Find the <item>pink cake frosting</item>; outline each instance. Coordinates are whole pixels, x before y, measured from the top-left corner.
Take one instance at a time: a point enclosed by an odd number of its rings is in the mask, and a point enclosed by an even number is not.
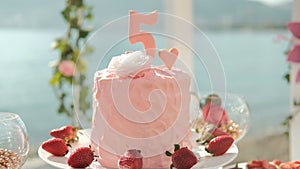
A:
[[[189,113],[190,99],[190,76],[186,73],[178,69],[172,69],[170,70],[165,67],[153,67],[143,58],[137,62],[133,58],[130,62],[141,63],[146,66],[139,65],[139,69],[132,69],[135,65],[125,66],[130,68],[131,71],[126,70],[127,74],[123,74],[117,71],[113,71],[110,66],[106,69],[96,72],[94,79],[93,100],[94,113],[93,117],[91,137],[92,147],[99,158],[98,160],[103,167],[110,168],[118,168],[117,163],[120,156],[130,149],[137,149],[141,150],[143,157],[144,169],[150,169],[169,168],[172,160],[164,154],[165,150],[173,150],[173,145],[178,143],[182,146],[186,146],[191,147],[190,138]],[[117,57],[117,62],[110,64],[115,68],[120,70],[117,64],[121,64]],[[129,55],[141,59],[141,53],[135,56]]]

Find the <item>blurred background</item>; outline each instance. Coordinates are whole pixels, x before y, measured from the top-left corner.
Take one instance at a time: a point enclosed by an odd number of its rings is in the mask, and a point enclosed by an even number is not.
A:
[[[245,0],[193,0],[193,23],[206,34],[216,48],[224,68],[228,90],[245,96],[251,108],[252,113],[250,130],[246,136],[239,144],[241,152],[237,161],[251,160],[250,158],[270,159],[277,158],[284,160],[288,159],[288,139],[283,133],[286,128],[281,124],[289,114],[289,85],[284,78],[284,74],[288,71],[288,64],[285,59],[285,52],[288,47],[288,42],[277,37],[285,36],[291,37],[285,26],[291,19],[292,2],[288,0],[259,0],[255,1]],[[29,158],[24,168],[52,168],[37,158],[37,148],[45,140],[49,138],[48,132],[52,129],[64,125],[71,124],[72,120],[56,112],[58,103],[48,82],[52,75],[52,70],[48,63],[58,57],[58,53],[52,50],[50,46],[55,39],[63,35],[66,31],[66,25],[60,13],[65,5],[65,1],[59,0],[44,1],[36,0],[19,1],[15,0],[5,0],[0,2],[0,51],[0,111],[13,112],[19,114],[26,124],[29,132],[31,149]],[[136,0],[126,1],[122,0],[98,1],[87,1],[87,3],[93,6],[94,19],[91,25],[96,29],[115,19],[127,15],[130,9],[146,12],[157,10],[161,12],[166,12],[166,7],[170,1],[140,1]],[[279,149],[274,153],[268,153],[256,152],[260,149],[248,148],[263,143],[268,144],[272,139]],[[97,48],[98,43],[92,45]]]

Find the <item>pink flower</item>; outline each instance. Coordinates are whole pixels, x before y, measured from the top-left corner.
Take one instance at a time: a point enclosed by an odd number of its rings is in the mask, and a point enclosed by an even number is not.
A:
[[[63,75],[68,77],[73,76],[74,76],[75,72],[75,69],[76,67],[73,61],[67,60],[63,60],[65,61],[61,61],[58,67],[59,72],[63,74]]]
[[[205,105],[206,106],[202,109],[203,117],[204,121],[209,123],[216,124],[214,125],[219,126],[223,124],[227,124],[229,119],[228,116],[228,115],[224,108],[221,107],[221,106],[210,103],[209,103]]]

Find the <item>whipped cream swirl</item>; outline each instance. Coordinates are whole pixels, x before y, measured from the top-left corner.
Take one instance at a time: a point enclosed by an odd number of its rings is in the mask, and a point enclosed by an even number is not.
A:
[[[145,52],[139,51],[134,51],[136,52],[131,52],[124,54],[119,55],[121,56],[116,56],[112,58],[108,66],[108,70],[112,72],[114,72],[119,75],[132,76],[136,75],[139,72],[145,69],[151,68],[150,67],[153,60],[153,58],[152,57],[147,55]]]

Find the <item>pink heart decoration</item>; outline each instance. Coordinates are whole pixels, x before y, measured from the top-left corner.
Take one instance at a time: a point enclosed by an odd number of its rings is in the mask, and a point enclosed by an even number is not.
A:
[[[171,70],[171,69],[175,62],[177,58],[179,53],[177,49],[175,48],[170,48],[169,51],[165,50],[158,51],[160,52],[158,54],[161,59],[164,63],[166,67]]]
[[[288,54],[287,60],[290,62],[299,63],[300,63],[300,45],[298,45],[294,47]]]
[[[300,22],[290,22],[290,24],[289,22],[287,26],[288,28],[292,33],[295,37],[300,38]]]

